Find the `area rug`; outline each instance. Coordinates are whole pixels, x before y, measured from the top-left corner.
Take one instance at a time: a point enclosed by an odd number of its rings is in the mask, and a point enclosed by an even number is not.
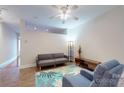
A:
[[[37,72],[35,75],[35,86],[38,87],[61,87],[62,85],[62,79],[64,75],[69,74],[73,74],[74,75],[79,73],[82,68],[79,67],[75,65],[68,65],[70,66],[66,66],[53,69],[44,71]]]

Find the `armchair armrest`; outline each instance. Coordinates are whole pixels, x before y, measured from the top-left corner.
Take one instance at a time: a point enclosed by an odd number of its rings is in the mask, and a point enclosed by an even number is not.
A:
[[[93,79],[93,72],[82,70],[81,69],[80,74],[92,81]]]

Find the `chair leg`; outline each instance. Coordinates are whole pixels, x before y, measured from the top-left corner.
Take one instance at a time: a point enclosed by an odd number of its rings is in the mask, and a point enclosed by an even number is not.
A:
[[[42,66],[41,65],[40,70],[42,70]]]

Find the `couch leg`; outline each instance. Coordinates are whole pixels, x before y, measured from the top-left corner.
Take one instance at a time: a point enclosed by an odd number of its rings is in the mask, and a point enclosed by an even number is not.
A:
[[[66,63],[63,64],[66,66]]]
[[[39,67],[37,67],[38,72],[39,71]]]
[[[56,64],[53,66],[56,67]]]
[[[40,67],[38,65],[37,68],[38,72],[40,69]]]

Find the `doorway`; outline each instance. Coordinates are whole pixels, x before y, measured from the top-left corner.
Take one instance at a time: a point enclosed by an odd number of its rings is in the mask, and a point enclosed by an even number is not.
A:
[[[20,65],[20,35],[18,35],[17,40],[17,67],[21,66]]]

